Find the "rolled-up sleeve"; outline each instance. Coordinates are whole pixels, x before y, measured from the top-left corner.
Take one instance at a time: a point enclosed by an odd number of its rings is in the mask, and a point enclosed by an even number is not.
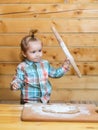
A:
[[[66,70],[62,67],[60,67],[56,69],[54,68],[49,64],[49,77],[55,78],[59,78],[63,76],[67,71],[64,71]]]

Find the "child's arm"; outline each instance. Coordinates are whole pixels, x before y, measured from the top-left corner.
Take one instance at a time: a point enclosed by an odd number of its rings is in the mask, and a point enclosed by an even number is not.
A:
[[[22,87],[24,83],[23,84],[24,79],[23,81],[24,77],[24,73],[20,67],[18,65],[16,72],[16,73],[10,85],[12,91],[13,90],[17,90],[21,88]]]
[[[68,72],[66,71],[69,71],[70,62],[67,58],[67,61],[66,59],[63,65],[61,65],[63,66],[56,69],[54,68],[50,65],[49,66],[49,76],[53,78],[57,78],[61,77],[66,73]]]

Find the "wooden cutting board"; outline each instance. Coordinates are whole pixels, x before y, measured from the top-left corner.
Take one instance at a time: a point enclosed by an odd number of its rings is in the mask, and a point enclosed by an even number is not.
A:
[[[79,122],[98,122],[98,112],[96,110],[96,106],[91,104],[69,104],[77,107],[78,107],[79,111],[73,114],[74,113],[69,114],[63,113],[59,113],[47,112],[43,111],[44,106],[46,108],[50,106],[48,105],[56,105],[58,106],[58,104],[55,103],[55,104],[54,103],[50,104],[34,103],[28,103],[24,105],[23,108],[21,115],[21,120],[24,121],[69,121],[73,122],[71,121],[76,122],[74,121]],[[59,105],[65,105],[63,103],[59,103]]]

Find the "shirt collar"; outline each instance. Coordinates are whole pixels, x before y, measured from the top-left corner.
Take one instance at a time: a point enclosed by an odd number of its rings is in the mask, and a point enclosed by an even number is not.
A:
[[[30,61],[26,59],[25,62],[30,65],[33,65],[35,62],[36,66],[39,62],[36,62]]]

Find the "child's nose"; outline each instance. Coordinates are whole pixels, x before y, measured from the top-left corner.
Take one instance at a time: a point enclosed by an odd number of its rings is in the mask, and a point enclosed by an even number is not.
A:
[[[36,56],[40,56],[40,52],[38,52],[37,51]]]

